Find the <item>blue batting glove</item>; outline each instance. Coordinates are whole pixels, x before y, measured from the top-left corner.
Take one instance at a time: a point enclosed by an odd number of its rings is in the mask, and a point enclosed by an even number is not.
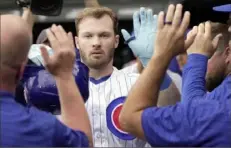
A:
[[[132,49],[133,53],[139,58],[144,68],[145,67],[146,67],[153,54],[154,48],[154,43],[156,34],[157,22],[157,17],[155,14],[153,17],[153,13],[151,9],[146,10],[145,8],[140,8],[140,11],[136,11],[133,15],[133,20],[134,32],[135,38],[132,40],[131,41],[132,36],[124,29],[121,30],[123,36],[126,42],[128,42],[128,46]],[[140,22],[139,20],[140,18]]]
[[[133,14],[133,22],[134,32],[135,36],[131,36],[126,30],[122,29],[121,31],[124,38],[127,43],[128,41],[128,46],[132,49],[133,53],[139,58],[144,68],[145,67],[146,67],[152,56],[154,51],[154,45],[157,27],[157,17],[155,14],[153,17],[153,13],[151,9],[145,10],[145,8],[141,8],[139,12],[138,11]],[[172,81],[168,74],[166,72],[163,82],[162,82],[160,90],[164,90],[168,88],[172,82]]]

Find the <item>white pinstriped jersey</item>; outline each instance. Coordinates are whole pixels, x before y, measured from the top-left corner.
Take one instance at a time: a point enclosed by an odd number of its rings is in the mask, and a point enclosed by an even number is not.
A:
[[[136,138],[121,130],[118,121],[119,114],[124,100],[132,86],[140,75],[132,73],[128,74],[114,68],[113,72],[110,76],[103,78],[100,80],[96,80],[90,79],[89,87],[90,95],[88,100],[85,105],[87,109],[92,127],[94,146],[97,147],[144,147],[146,143],[145,141]]]
[[[181,94],[182,90],[181,91],[182,85],[182,79],[180,75],[176,73],[169,70],[167,70],[167,73],[172,80],[176,86],[180,94]],[[122,69],[121,70],[126,73],[139,73],[137,67],[137,63],[133,63],[133,64],[126,67]]]

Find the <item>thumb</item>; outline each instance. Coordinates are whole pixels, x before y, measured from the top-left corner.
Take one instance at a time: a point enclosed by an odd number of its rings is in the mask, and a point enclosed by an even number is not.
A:
[[[215,36],[212,42],[214,50],[215,49],[219,46],[218,45],[219,41],[222,36],[222,34],[219,34]]]
[[[130,34],[124,29],[122,29],[121,32],[124,39],[126,41],[130,38]]]
[[[50,59],[49,54],[47,50],[44,46],[41,46],[40,50],[41,52],[42,58],[43,56],[44,66],[48,64]]]
[[[185,42],[185,48],[186,50],[191,46],[194,41],[195,38],[197,34],[197,29],[198,29],[196,26],[194,27],[193,28],[188,34]]]

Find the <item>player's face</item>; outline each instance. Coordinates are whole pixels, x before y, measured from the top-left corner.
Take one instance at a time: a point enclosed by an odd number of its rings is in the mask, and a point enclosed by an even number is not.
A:
[[[230,52],[229,53],[229,57],[228,55],[227,61],[229,65],[228,70],[228,74],[230,74],[231,76],[231,12],[230,14],[229,21],[228,22],[229,26],[229,30],[228,30],[230,34],[229,39],[229,50]]]
[[[231,47],[231,39],[229,42],[228,49],[221,51],[216,51],[209,61],[208,60],[208,65],[206,77],[206,86],[208,90],[208,91],[212,91],[214,89],[219,85],[220,85],[225,78],[227,74],[227,72],[230,73],[231,71],[231,55],[230,51]],[[229,31],[231,34],[231,27],[229,27]],[[228,24],[231,20],[231,19],[229,19]]]
[[[225,71],[226,67],[224,53],[221,51],[216,51],[213,56],[209,59],[208,64],[206,78],[206,86],[208,91],[211,91],[219,85],[220,85],[223,80],[224,80],[225,76]]]
[[[113,23],[111,19],[108,15],[104,15],[101,19],[97,19],[93,17],[89,17],[85,18],[80,22],[79,27],[78,37],[76,37],[76,44],[80,51],[80,54],[83,61],[89,68],[92,68],[97,69],[102,68],[106,66],[111,62],[112,63],[115,48],[117,48],[119,41],[119,36],[114,33],[113,27]]]

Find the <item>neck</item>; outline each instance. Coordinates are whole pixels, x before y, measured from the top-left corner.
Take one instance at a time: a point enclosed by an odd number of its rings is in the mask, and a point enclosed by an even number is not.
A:
[[[104,66],[100,68],[95,69],[97,68],[88,68],[90,69],[89,76],[95,78],[95,79],[99,79],[105,76],[106,76],[110,75],[113,71],[113,66],[111,61],[110,63],[105,66]]]
[[[17,86],[8,84],[0,83],[0,89],[1,91],[5,91],[10,93],[15,94],[15,91],[16,87]]]
[[[7,68],[5,68],[3,69],[4,73],[2,71],[0,74],[0,90],[3,91],[7,91],[7,92],[15,94],[16,87],[17,83],[16,77],[17,73],[15,70]]]

